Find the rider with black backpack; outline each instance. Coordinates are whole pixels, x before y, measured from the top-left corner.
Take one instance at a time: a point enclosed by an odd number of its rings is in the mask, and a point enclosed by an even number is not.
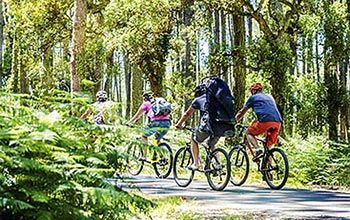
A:
[[[225,81],[224,81],[217,77],[212,77],[205,83],[203,83],[195,88],[194,92],[195,98],[190,106],[175,126],[180,129],[184,128],[184,124],[196,110],[200,110],[200,122],[192,136],[191,141],[191,149],[194,161],[194,163],[188,168],[195,170],[199,168],[199,149],[198,144],[206,140],[211,150],[215,150],[215,145],[227,130],[233,130],[234,119],[235,113],[233,107],[233,97],[231,91]]]

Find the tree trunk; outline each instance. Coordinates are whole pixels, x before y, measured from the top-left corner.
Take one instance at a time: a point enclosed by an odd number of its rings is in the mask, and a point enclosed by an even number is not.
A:
[[[128,58],[127,55],[124,54],[124,65],[125,81],[125,85],[126,103],[126,108],[125,117],[128,118],[130,117],[131,111],[131,100],[130,102],[131,96],[131,76],[130,63]]]
[[[28,84],[28,79],[26,71],[24,64],[26,62],[25,58],[26,60],[25,54],[21,53],[24,51],[22,50],[20,50],[18,56],[19,54],[19,67],[20,85],[20,92],[24,94],[25,93],[29,93]]]
[[[189,34],[187,30],[185,37],[185,70],[184,74],[185,82],[185,87],[187,88],[191,88],[194,86],[193,84],[195,77],[194,72],[191,68],[193,65],[191,53],[191,40]],[[191,9],[191,5],[187,5],[185,9],[184,10],[184,22],[185,28],[189,30],[190,29],[193,12]],[[191,102],[191,100],[185,99],[185,109],[187,109]]]
[[[233,39],[233,49],[234,47],[233,61],[234,65],[233,68],[234,84],[233,91],[235,98],[235,107],[236,111],[243,107],[245,99],[245,94],[246,74],[244,54],[243,55],[242,49],[245,45],[245,27],[244,16],[237,14],[232,14],[234,38]],[[243,10],[243,8],[237,8],[237,10]]]
[[[44,52],[43,61],[44,71],[44,75],[43,82],[44,80],[45,89],[48,90],[54,87],[54,83],[52,75],[53,61],[53,49],[50,47],[48,47]]]
[[[87,2],[84,0],[75,0],[74,3],[73,29],[72,34],[72,38],[70,54],[71,55],[70,60],[71,83],[71,91],[76,92],[80,91],[80,74],[81,76],[80,69],[81,69],[80,65],[82,60],[85,40],[86,13],[87,9]]]
[[[8,85],[11,91],[15,93],[18,93],[19,91],[19,84],[18,65],[18,50],[17,39],[16,32],[13,36],[12,50],[11,69],[11,76],[10,76]]]
[[[339,72],[340,72],[340,93],[341,97],[340,114],[340,139],[344,141],[347,139],[347,132],[349,128],[348,129],[347,122],[347,116],[349,105],[348,101],[347,86],[347,79],[348,65],[349,65],[347,56],[341,64]]]
[[[131,98],[132,96],[131,110],[132,114],[135,114],[137,111],[142,102],[142,96],[143,84],[143,80],[142,73],[138,67],[134,65],[133,68],[132,81],[131,88],[132,86],[132,91]]]
[[[2,47],[4,39],[3,32],[5,24],[3,10],[3,1],[1,1],[0,4],[0,89],[2,88],[3,84],[3,61],[2,63],[3,57],[3,47]]]
[[[221,47],[224,49],[228,48],[227,47],[226,36],[227,33],[226,28],[226,16],[224,11],[222,9],[221,14]],[[225,81],[228,82],[228,65],[225,63],[222,67],[222,74]]]

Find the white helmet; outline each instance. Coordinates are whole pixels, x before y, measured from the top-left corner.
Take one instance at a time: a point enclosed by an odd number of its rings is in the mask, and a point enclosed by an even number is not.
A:
[[[102,102],[106,101],[107,99],[107,92],[102,90],[101,90],[99,91],[98,91],[96,95],[97,101]]]

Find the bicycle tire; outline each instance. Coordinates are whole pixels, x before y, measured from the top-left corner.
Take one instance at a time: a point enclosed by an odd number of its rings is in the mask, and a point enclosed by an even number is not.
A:
[[[231,169],[229,157],[227,153],[224,149],[218,148],[211,152],[210,154],[207,158],[206,161],[205,173],[210,187],[214,190],[219,191],[223,190],[227,185],[230,179],[230,167]],[[222,183],[217,185],[214,180],[214,177],[216,177],[219,176],[219,181]],[[218,154],[223,154],[221,155],[218,158]],[[224,177],[222,180],[222,176]],[[221,160],[224,159],[223,161]]]
[[[172,150],[171,149],[169,145],[165,143],[162,143],[158,145],[158,147],[160,150],[164,149],[167,153],[166,152],[166,157],[162,157],[156,162],[152,164],[154,168],[155,174],[156,174],[158,178],[167,178],[170,174],[172,170],[173,158]],[[155,152],[154,154],[154,158],[157,158],[157,153],[159,153],[160,152]],[[160,169],[165,167],[167,169],[161,170],[163,169]],[[164,154],[161,155],[164,156]],[[169,165],[168,166],[168,167],[165,166]],[[165,172],[162,172],[163,171]]]
[[[233,185],[238,186],[239,186],[243,185],[246,181],[248,177],[249,171],[249,158],[247,153],[245,149],[242,145],[236,145],[230,150],[229,155],[230,162],[231,166],[230,181]],[[237,179],[238,174],[242,174]]]
[[[278,190],[282,188],[286,183],[289,175],[289,166],[288,159],[286,155],[282,149],[278,148],[273,148],[267,152],[267,156],[265,156],[263,160],[263,164],[264,166],[262,170],[263,176],[265,181],[271,189]],[[277,171],[277,178],[279,177],[278,175],[281,168],[282,168],[276,158],[278,154],[282,156],[281,157],[283,161],[283,167],[285,171],[283,175],[282,181],[278,184],[276,186],[273,182],[274,178],[276,178],[276,175],[273,175],[272,171],[278,170]],[[271,156],[273,163],[277,163],[277,167],[271,167],[271,163],[269,161]]]
[[[131,175],[136,176],[140,174],[142,170],[144,165],[144,161],[141,161],[142,156],[143,158],[143,154],[142,147],[139,145],[133,145],[128,148],[128,156],[127,161],[128,167],[128,171]]]
[[[191,151],[186,147],[182,147],[176,152],[173,163],[173,171],[174,179],[178,186],[183,187],[187,187],[192,181],[194,177],[194,170],[187,169],[189,168],[187,167],[193,163],[193,157]],[[186,174],[185,178],[180,177],[180,175],[185,172]],[[181,172],[180,168],[182,168]]]

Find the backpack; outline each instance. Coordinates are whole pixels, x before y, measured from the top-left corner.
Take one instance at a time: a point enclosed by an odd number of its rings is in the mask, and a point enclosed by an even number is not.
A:
[[[207,97],[206,110],[209,115],[210,121],[223,122],[229,124],[235,124],[234,98],[230,89],[226,82],[218,77],[210,77],[206,83],[206,99]]]
[[[151,101],[152,109],[152,110],[155,116],[161,116],[169,115],[171,113],[172,109],[172,107],[170,103],[168,102],[163,98],[155,98]]]

